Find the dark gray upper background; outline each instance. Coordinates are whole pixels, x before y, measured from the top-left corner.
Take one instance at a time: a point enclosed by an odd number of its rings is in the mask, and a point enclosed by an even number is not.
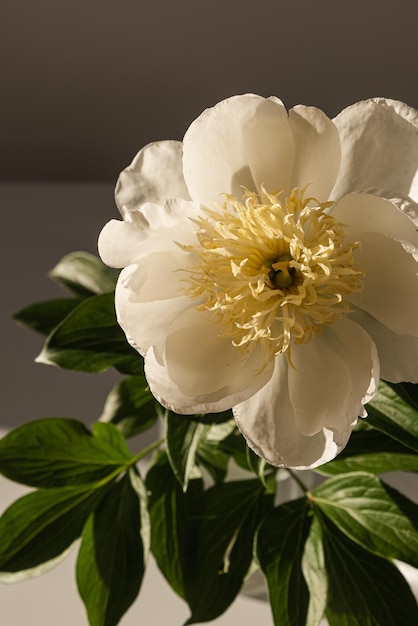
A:
[[[153,140],[168,138],[181,139],[189,123],[205,108],[230,95],[251,91],[265,96],[278,95],[288,107],[301,103],[319,106],[331,116],[356,100],[377,96],[401,99],[418,108],[417,51],[417,28],[418,2],[414,0],[158,0],[0,0],[0,46],[1,88],[0,178],[4,180],[113,180],[143,144]]]
[[[249,91],[281,97],[288,108],[298,103],[320,106],[332,117],[345,106],[365,97],[382,96],[400,99],[418,108],[417,51],[417,0],[215,0],[0,0],[0,198],[2,277],[1,319],[2,409],[0,424],[9,427],[26,420],[49,415],[65,415],[91,421],[99,416],[104,397],[116,377],[112,373],[98,376],[72,373],[32,363],[42,344],[40,337],[13,324],[10,314],[35,300],[58,296],[60,291],[44,276],[65,253],[79,249],[95,252],[98,231],[115,213],[112,187],[118,174],[146,142],[167,138],[181,139],[189,124],[203,109],[230,95]]]

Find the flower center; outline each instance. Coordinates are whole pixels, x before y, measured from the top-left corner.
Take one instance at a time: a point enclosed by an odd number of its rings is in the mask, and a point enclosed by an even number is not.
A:
[[[212,209],[204,208],[202,216],[196,219],[198,245],[182,247],[195,255],[196,262],[188,271],[186,294],[197,301],[196,308],[211,313],[220,325],[222,336],[230,337],[236,346],[252,349],[257,345],[262,345],[266,363],[276,355],[288,349],[292,342],[299,343],[307,342],[325,325],[333,324],[349,312],[348,295],[363,290],[362,272],[354,267],[353,252],[360,243],[346,243],[342,225],[326,212],[333,203],[320,203],[312,198],[304,198],[304,191],[295,188],[285,200],[282,193],[267,193],[263,188],[260,195],[247,191],[242,201],[233,196],[225,195],[225,203]]]

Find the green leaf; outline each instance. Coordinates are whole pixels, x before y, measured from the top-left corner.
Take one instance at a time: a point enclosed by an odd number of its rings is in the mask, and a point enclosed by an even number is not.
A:
[[[200,439],[197,451],[196,458],[198,465],[204,467],[212,477],[215,483],[221,483],[225,479],[230,459],[230,455],[223,451],[220,446],[220,443],[227,438],[230,434],[236,430],[235,422],[233,419],[219,424],[213,424],[209,427],[205,437]]]
[[[316,468],[316,472],[327,475],[333,475],[355,471],[365,471],[376,474],[392,471],[418,471],[418,454],[381,432],[370,428],[354,432],[351,437],[348,446],[332,461]]]
[[[396,383],[398,384],[389,383],[389,386],[399,395],[410,405],[418,411],[418,384],[409,383],[405,382],[406,383]]]
[[[302,558],[302,571],[309,590],[309,600],[308,611],[306,621],[306,626],[318,626],[324,614],[326,608],[328,583],[323,546],[322,528],[317,518],[313,518]]]
[[[100,417],[100,421],[105,422],[110,422],[116,425],[126,437],[131,437],[146,430],[152,426],[157,419],[156,401],[150,391],[145,376],[142,375],[129,377],[116,385],[107,397],[103,412]]]
[[[407,497],[396,489],[387,484],[382,480],[381,482],[383,487],[391,499],[408,519],[414,527],[418,532],[418,504]]]
[[[49,336],[40,355],[36,358],[36,362],[53,365],[72,370],[94,373],[101,372],[113,366],[125,373],[141,374],[143,366],[142,358],[127,342],[123,332],[117,323],[114,308],[114,295],[110,293],[92,297],[85,300],[74,309],[67,316]]]
[[[95,424],[94,435],[79,421],[67,418],[47,418],[29,422],[8,433],[0,442],[0,473],[14,481],[36,487],[54,487],[82,485],[98,481],[124,468],[131,457],[125,443],[118,438],[123,436],[110,424]]]
[[[151,524],[151,549],[161,571],[175,592],[185,598],[185,574],[193,575],[190,566],[190,554],[192,547],[196,523],[196,519],[191,517],[191,510],[197,517],[200,509],[200,500],[202,493],[202,480],[191,480],[188,490],[184,493],[173,473],[167,457],[161,453],[148,473],[146,479],[146,486],[149,493],[149,508]]]
[[[196,458],[198,465],[204,467],[211,476],[215,483],[219,483],[223,482],[226,476],[230,457],[225,453],[221,451],[216,443],[210,443],[205,440],[201,440],[198,447]]]
[[[167,458],[161,454],[156,463],[149,471],[146,482],[149,493],[149,506],[151,521],[151,543],[152,551],[161,570],[174,590],[189,603],[191,614],[187,624],[211,620],[224,612],[239,592],[252,560],[252,545],[255,531],[265,514],[273,505],[273,496],[265,494],[262,484],[257,479],[217,485],[203,494],[201,480],[195,479],[190,481],[188,491],[184,492],[173,474]]]
[[[188,420],[167,410],[165,422],[166,424],[166,442],[167,454],[174,473],[177,479],[182,486],[183,490],[186,491],[190,478],[196,475],[196,463],[195,459],[198,446],[201,439],[204,438],[209,429],[208,425]]]
[[[186,624],[205,622],[216,618],[228,608],[239,592],[251,565],[253,557],[253,543],[256,530],[267,513],[273,506],[273,497],[265,492],[261,483],[257,479],[224,483],[211,488],[204,494],[201,518],[195,532],[195,547],[188,565],[191,575],[186,581],[186,598],[191,610],[191,615]]]
[[[325,564],[328,575],[328,598],[326,615],[331,626],[391,626],[415,626],[418,622],[418,609],[416,601],[407,583],[398,570],[392,563],[365,550],[347,538],[332,524],[321,515],[320,519],[323,530],[323,539]]]
[[[308,589],[302,573],[301,563],[306,539],[309,527],[308,513],[309,507],[306,499],[302,498],[284,504],[276,508],[270,513],[262,524],[257,534],[257,559],[267,579],[271,605],[275,626],[305,626],[308,607]]]
[[[247,446],[246,450],[247,462],[249,467],[252,471],[260,480],[268,491],[272,493],[276,493],[276,477],[277,469],[272,466],[256,454]]]
[[[228,410],[221,412],[217,413],[197,414],[186,414],[180,416],[183,418],[192,421],[204,424],[216,425],[220,425],[233,419],[232,410]]]
[[[78,538],[87,519],[103,497],[108,487],[107,485],[98,489],[85,488],[46,489],[36,491],[22,497],[12,504],[4,513],[0,520],[0,570],[6,572],[19,572],[23,570],[32,570],[41,564],[52,560],[62,553]]]
[[[367,405],[368,415],[367,421],[375,428],[410,449],[418,453],[418,411],[411,406],[406,402],[388,385],[382,382],[379,387],[379,390],[374,399]]]
[[[135,599],[139,591],[145,569],[145,555],[141,537],[141,515],[138,494],[131,484],[130,477],[127,473],[120,481],[114,484],[90,517],[84,529],[76,570],[78,588],[87,610],[90,626],[115,626]]]
[[[116,426],[110,423],[99,422],[95,422],[92,427],[92,431],[94,436],[109,445],[115,457],[119,454],[119,457],[128,460],[132,458],[124,435]]]
[[[48,335],[56,326],[62,322],[65,318],[80,302],[78,299],[62,298],[32,304],[16,313],[13,317],[18,323],[44,335]]]
[[[220,442],[220,449],[229,456],[233,458],[234,462],[241,468],[248,471],[252,471],[247,453],[248,447],[244,438],[238,430],[234,430],[227,438]]]
[[[411,521],[402,511],[391,497],[378,478],[365,472],[355,472],[334,477],[325,482],[313,491],[311,496],[313,502],[344,534],[367,550],[385,558],[401,560],[414,566],[418,566],[418,532]]]
[[[114,291],[116,280],[115,274],[96,257],[88,253],[79,251],[71,253],[63,257],[61,260],[49,273],[50,277],[62,286],[76,295],[83,298],[98,294],[111,292]]]

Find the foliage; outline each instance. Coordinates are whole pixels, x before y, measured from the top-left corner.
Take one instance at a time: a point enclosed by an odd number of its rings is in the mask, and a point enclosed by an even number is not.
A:
[[[393,560],[418,566],[418,505],[387,485],[382,474],[391,471],[418,472],[418,386],[381,384],[378,394],[368,406],[369,419],[360,423],[346,449],[333,461],[317,469],[320,484],[312,490],[304,486],[304,473],[291,474],[301,489],[298,499],[278,503],[275,492],[278,470],[260,460],[237,433],[231,412],[181,417],[163,409],[151,395],[144,376],[142,359],[128,344],[117,323],[113,305],[114,277],[98,260],[82,252],[66,256],[50,275],[70,293],[69,297],[32,305],[16,314],[17,321],[47,336],[39,360],[67,369],[95,373],[114,367],[126,376],[108,395],[100,420],[90,430],[74,419],[53,417],[29,422],[6,435],[0,442],[0,472],[8,478],[35,489],[11,505],[0,519],[0,580],[12,582],[43,573],[64,558],[74,541],[81,537],[77,566],[77,584],[91,626],[116,626],[140,590],[149,549],[173,590],[187,602],[191,612],[186,624],[206,622],[222,614],[234,600],[256,565],[264,574],[275,626],[317,626],[325,613],[331,626],[398,624],[412,626],[418,622],[417,602]],[[165,435],[134,456],[130,453],[126,439],[151,428],[158,420]],[[231,478],[232,467],[242,472],[238,481]]]

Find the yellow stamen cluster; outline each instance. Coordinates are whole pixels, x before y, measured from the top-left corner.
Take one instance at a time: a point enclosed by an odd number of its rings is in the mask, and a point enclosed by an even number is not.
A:
[[[196,308],[213,314],[221,328],[221,335],[232,338],[234,345],[249,348],[262,345],[266,363],[276,355],[288,349],[292,341],[298,344],[308,342],[323,326],[332,324],[349,312],[348,294],[362,290],[362,272],[354,267],[353,251],[360,244],[346,242],[342,226],[326,211],[333,203],[320,203],[312,198],[304,198],[304,190],[295,189],[284,200],[281,193],[268,193],[263,189],[260,195],[246,191],[242,202],[233,196],[226,195],[224,204],[213,209],[205,208],[202,216],[194,221],[198,228],[199,245],[184,247],[196,255],[197,262],[189,270],[187,296],[197,300]]]

